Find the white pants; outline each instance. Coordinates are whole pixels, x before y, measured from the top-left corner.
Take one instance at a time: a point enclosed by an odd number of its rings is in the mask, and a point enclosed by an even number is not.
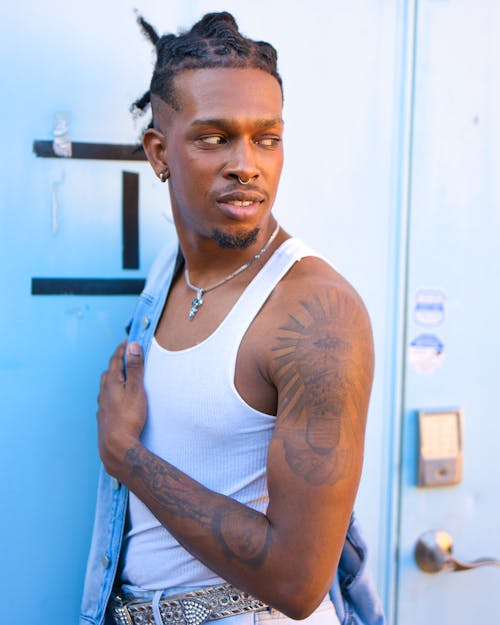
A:
[[[208,625],[292,625],[298,623],[306,625],[341,625],[334,605],[328,594],[322,602],[311,615],[301,621],[297,621],[288,617],[274,608],[268,608],[260,611],[244,613],[242,614],[210,621]],[[154,621],[155,619],[155,625],[163,625],[158,604],[162,597],[163,591],[150,592],[141,594],[140,598],[147,600],[152,600]],[[170,595],[175,593],[168,592]]]
[[[246,615],[245,614],[234,617],[230,617],[223,619],[219,619],[217,625],[288,625],[299,623],[309,625],[340,625],[340,623],[334,605],[328,595],[311,615],[300,621],[296,621],[285,615],[277,610],[270,608],[264,611],[256,612]],[[253,617],[253,620],[243,621],[244,617]]]
[[[209,623],[210,625],[292,625],[299,622],[305,625],[341,625],[331,599],[327,596],[314,612],[304,620],[297,621],[272,608],[267,609],[214,620]],[[155,614],[155,625],[163,625],[162,621],[158,622],[157,614]]]

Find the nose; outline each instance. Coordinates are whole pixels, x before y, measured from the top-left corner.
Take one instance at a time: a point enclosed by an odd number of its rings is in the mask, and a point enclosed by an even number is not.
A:
[[[255,144],[251,140],[241,139],[233,144],[230,157],[225,167],[224,173],[225,177],[238,181],[243,184],[256,180],[260,174],[258,164]]]

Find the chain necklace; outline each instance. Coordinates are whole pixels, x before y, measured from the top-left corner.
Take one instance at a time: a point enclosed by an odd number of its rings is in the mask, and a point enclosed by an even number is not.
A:
[[[280,228],[279,224],[277,224],[275,229],[265,244],[255,256],[254,256],[248,261],[233,272],[221,280],[210,286],[205,288],[201,288],[194,286],[190,281],[187,265],[185,268],[184,273],[186,283],[188,287],[196,292],[196,295],[191,304],[191,308],[188,316],[190,321],[194,319],[200,307],[204,304],[203,295],[208,292],[213,290],[234,278],[249,267],[264,254],[277,235]]]

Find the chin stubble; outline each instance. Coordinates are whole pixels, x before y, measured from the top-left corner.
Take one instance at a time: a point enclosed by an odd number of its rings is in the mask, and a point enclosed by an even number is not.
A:
[[[220,248],[225,249],[244,249],[255,243],[260,230],[258,227],[249,231],[234,234],[230,234],[217,229],[214,230],[212,237]]]

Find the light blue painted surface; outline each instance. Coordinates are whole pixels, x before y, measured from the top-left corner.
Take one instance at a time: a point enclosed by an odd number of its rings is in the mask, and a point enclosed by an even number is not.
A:
[[[127,106],[145,87],[144,69],[150,65],[150,51],[138,35],[130,6],[124,13],[121,3],[66,5],[60,2],[26,3],[2,5],[0,51],[2,62],[2,133],[0,210],[1,291],[0,410],[2,429],[0,462],[2,513],[0,520],[1,552],[0,583],[6,598],[2,603],[0,622],[15,625],[69,625],[78,623],[79,604],[93,515],[97,469],[95,414],[99,376],[116,344],[125,336],[124,327],[133,309],[133,297],[31,297],[30,284],[32,276],[79,277],[142,277],[169,226],[161,216],[160,189],[143,164],[38,159],[32,152],[33,139],[50,139],[55,111],[71,111],[71,135],[75,141],[134,142],[137,136]],[[121,268],[121,169],[141,172],[141,270],[125,272]],[[51,216],[53,182],[57,183],[59,230],[53,235]],[[126,47],[127,38],[133,38],[137,45]]]
[[[498,404],[500,336],[498,323],[500,262],[500,187],[498,182],[500,133],[497,114],[500,107],[499,39],[500,7],[494,0],[479,3],[421,0],[418,4],[416,68],[408,296],[408,343],[423,331],[432,333],[444,343],[444,365],[429,375],[420,375],[407,363],[404,421],[398,625],[500,623],[500,569],[489,568],[468,572],[431,575],[418,571],[413,560],[413,548],[420,534],[429,529],[444,529],[453,536],[455,556],[467,561],[486,556],[500,558],[500,536],[498,529],[500,478],[498,446],[500,435]],[[417,410],[462,407],[465,417],[463,482],[459,485],[434,489],[417,489]],[[433,329],[417,324],[414,317],[416,292],[422,287],[441,289],[446,295],[444,323]]]
[[[286,92],[286,166],[275,212],[284,226],[327,255],[360,291],[372,316],[377,354],[377,370],[370,412],[364,475],[357,506],[372,549],[374,570],[380,589],[390,595],[390,562],[393,557],[391,472],[394,467],[389,442],[394,431],[394,358],[398,343],[398,296],[401,288],[396,259],[404,256],[398,183],[404,163],[404,144],[400,136],[405,110],[400,98],[404,90],[405,2],[335,1],[272,3],[264,0],[200,1],[170,3],[90,0],[76,5],[49,0],[43,3],[28,0],[17,5],[4,3],[0,9],[4,33],[0,41],[0,56],[5,66],[1,85],[10,98],[1,100],[2,137],[0,197],[1,292],[12,297],[13,307],[1,306],[0,394],[2,429],[0,464],[2,500],[8,513],[1,516],[2,558],[0,585],[10,600],[2,605],[2,620],[12,625],[70,625],[77,622],[82,580],[92,521],[97,465],[95,414],[99,376],[117,342],[134,305],[131,297],[31,297],[31,277],[142,277],[170,227],[161,214],[168,209],[165,190],[142,164],[38,159],[32,153],[33,139],[50,139],[55,112],[70,112],[72,138],[76,141],[131,143],[136,140],[142,123],[134,124],[128,112],[129,103],[146,89],[151,67],[151,48],[139,34],[131,11],[136,6],[165,32],[186,26],[205,11],[226,8],[234,12],[247,35],[270,40],[278,46]],[[140,172],[141,270],[121,270],[121,170]],[[51,232],[52,189],[56,186],[59,232]]]

